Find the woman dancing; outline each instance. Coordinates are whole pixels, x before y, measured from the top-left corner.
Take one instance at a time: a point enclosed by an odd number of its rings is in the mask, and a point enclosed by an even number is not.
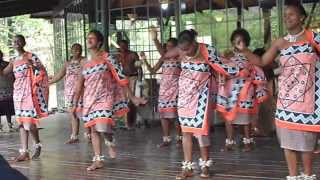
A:
[[[253,63],[260,66],[266,66],[275,60],[276,56],[280,55],[280,63],[282,71],[279,77],[278,85],[279,89],[276,114],[275,116],[277,132],[280,144],[284,151],[289,171],[288,180],[306,179],[311,180],[316,179],[316,175],[312,175],[313,153],[317,139],[317,135],[320,131],[320,104],[319,100],[320,94],[319,82],[320,74],[320,62],[317,53],[320,49],[320,34],[304,29],[303,24],[307,16],[306,12],[301,4],[293,3],[286,6],[284,14],[284,22],[288,32],[287,36],[277,39],[261,58],[251,53],[246,47],[243,41],[236,42],[236,48],[240,51]],[[298,176],[298,155],[301,155],[304,169],[304,172]]]
[[[37,56],[30,52],[24,50],[26,43],[24,36],[20,35],[16,35],[13,42],[13,46],[19,56],[12,58],[8,66],[1,71],[0,70],[0,75],[6,75],[13,72],[15,77],[13,96],[14,102],[16,120],[19,125],[21,144],[20,155],[14,160],[19,161],[23,161],[30,160],[28,143],[29,131],[32,136],[34,141],[34,150],[32,155],[32,159],[38,158],[40,155],[42,146],[40,142],[38,126],[39,124],[39,119],[48,116],[48,78],[46,70]]]
[[[73,111],[75,111],[77,103],[83,91],[83,108],[82,113],[86,128],[91,128],[91,132],[92,144],[94,152],[93,164],[87,168],[88,171],[92,171],[103,167],[103,163],[104,157],[101,151],[101,136],[104,136],[105,142],[109,149],[109,156],[114,159],[116,155],[115,146],[115,139],[113,136],[112,128],[115,124],[113,117],[122,116],[128,112],[126,93],[133,103],[137,105],[146,103],[145,99],[134,97],[128,87],[128,81],[124,75],[121,67],[113,56],[109,56],[107,52],[103,51],[102,47],[104,39],[103,35],[99,31],[93,30],[89,32],[87,39],[87,45],[90,55],[87,62],[82,67],[82,74],[79,78],[77,85],[73,103]]]
[[[219,87],[217,99],[217,111],[221,112],[225,118],[225,124],[227,136],[224,151],[233,150],[236,143],[234,135],[234,125],[239,125],[243,127],[244,132],[243,143],[244,147],[243,151],[246,152],[252,150],[253,140],[250,133],[250,123],[255,120],[256,120],[258,111],[258,104],[267,98],[267,93],[266,86],[267,82],[262,69],[255,66],[250,63],[243,54],[236,49],[234,49],[232,53],[226,58],[226,62],[233,64],[244,70],[236,76],[228,79],[224,79],[222,83],[219,83]],[[250,34],[244,29],[236,29],[231,35],[230,41],[235,48],[235,42],[242,40],[247,48],[250,44]]]
[[[85,59],[82,55],[82,46],[77,43],[72,45],[71,50],[72,57],[69,61],[65,62],[64,66],[63,67],[58,74],[51,78],[49,78],[49,83],[50,85],[55,83],[59,81],[64,77],[65,77],[64,86],[64,91],[65,99],[68,108],[71,108],[73,104],[73,98],[75,94],[75,89],[76,83],[79,78],[81,74],[81,66],[85,63]],[[66,143],[66,144],[70,144],[79,143],[79,119],[76,113],[70,112],[71,126],[71,130],[72,132],[70,138]],[[90,133],[86,132],[84,135],[90,139]],[[77,105],[79,111],[81,107],[81,103],[79,103]]]
[[[176,127],[176,131],[177,135],[176,136],[177,146],[180,146],[182,142],[182,138],[180,125],[177,121],[178,121],[177,107],[178,90],[178,82],[181,70],[180,63],[179,59],[177,57],[173,58],[166,59],[160,58],[160,59],[153,68],[147,61],[145,55],[142,51],[140,55],[146,65],[149,71],[154,75],[161,67],[162,71],[160,85],[159,93],[158,108],[160,114],[161,122],[163,133],[163,138],[162,136],[163,142],[157,146],[160,147],[166,147],[170,145],[172,140],[170,133],[171,126],[176,122],[177,122]],[[163,56],[166,52],[171,50],[177,46],[177,39],[171,38],[167,41],[165,49],[164,47],[163,49],[157,37],[157,32],[154,28],[151,32],[152,32],[152,36],[155,44],[161,56]]]

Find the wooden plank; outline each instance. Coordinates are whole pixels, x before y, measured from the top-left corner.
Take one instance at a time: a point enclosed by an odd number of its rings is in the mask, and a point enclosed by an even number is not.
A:
[[[19,146],[19,133],[7,134],[0,134],[0,153],[8,160],[12,167],[18,170],[30,179],[66,180],[83,179],[89,180],[106,179],[123,179],[127,180],[136,179],[155,179],[159,180],[170,179],[174,179],[175,175],[180,171],[180,163],[183,157],[181,149],[176,147],[174,143],[170,147],[162,149],[155,147],[161,141],[161,131],[160,127],[155,127],[148,129],[137,129],[134,131],[127,131],[117,130],[116,135],[118,151],[118,155],[117,159],[113,160],[107,158],[105,162],[105,168],[94,172],[87,172],[86,167],[90,165],[92,156],[92,147],[85,140],[81,138],[81,143],[74,145],[65,145],[64,143],[69,135],[69,125],[68,116],[64,114],[58,114],[42,121],[41,125],[44,129],[40,131],[43,147],[43,153],[40,159],[34,161],[17,163],[13,162],[13,158],[17,155]],[[240,149],[229,153],[220,151],[224,144],[225,133],[223,127],[216,127],[215,131],[211,138],[212,144],[210,151],[210,155],[214,161],[214,165],[211,170],[212,178],[218,180],[279,180],[284,178],[287,174],[287,169],[283,154],[279,146],[275,137],[257,139],[256,149],[249,153],[243,153]],[[315,159],[315,164],[314,168],[319,177],[320,160],[318,155]],[[194,162],[199,156],[199,150],[195,143],[195,147]],[[197,168],[194,180],[200,179],[198,176],[199,170]],[[107,153],[105,146],[102,152]]]

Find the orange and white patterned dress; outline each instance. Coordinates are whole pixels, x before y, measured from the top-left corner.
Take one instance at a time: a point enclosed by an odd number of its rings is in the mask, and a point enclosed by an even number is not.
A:
[[[174,58],[173,59],[169,59],[165,60],[161,67],[162,68],[162,72],[161,76],[159,93],[158,108],[160,115],[161,118],[177,118],[177,109],[178,87],[178,83],[181,70],[181,68],[180,61]]]
[[[231,121],[235,124],[240,124],[244,125],[249,124],[251,119],[256,118],[258,111],[258,104],[264,101],[268,96],[266,85],[267,81],[263,72],[262,69],[249,63],[244,55],[240,53],[235,53],[233,57],[226,59],[225,63],[231,63],[238,67],[242,69],[238,74],[232,77],[227,77],[224,83],[219,83],[219,87],[217,99],[217,111],[221,112],[224,117],[225,121]]]
[[[282,72],[279,77],[279,91],[277,103],[276,119],[276,123],[278,127],[304,131],[320,132],[320,65],[319,57],[316,51],[320,49],[320,34],[309,31],[305,31],[310,38],[309,42],[297,42],[291,46],[285,49],[282,49],[280,55],[280,63],[282,68]]]
[[[85,127],[91,127],[100,124],[115,125],[113,118],[117,116],[121,116],[128,112],[128,102],[125,94],[123,90],[123,86],[127,86],[129,82],[124,75],[121,67],[113,56],[109,56],[107,52],[103,52],[97,59],[91,60],[85,63],[82,70],[82,75],[84,79],[83,110],[82,108],[83,119],[85,122]]]
[[[197,136],[206,136],[209,134],[210,118],[212,107],[215,107],[217,90],[217,81],[214,75],[218,72],[224,75],[234,75],[239,72],[239,68],[229,66],[223,63],[219,57],[216,51],[213,47],[203,44],[199,44],[198,55],[190,60],[186,57],[181,59],[181,71],[179,79],[178,98],[178,111],[179,121],[183,132],[187,132],[192,133]]]
[[[29,52],[25,52],[22,56],[12,58],[13,70],[15,78],[13,96],[16,118],[17,122],[21,124],[25,123],[38,124],[39,119],[48,116],[48,78],[47,73],[44,67],[39,59],[36,55]],[[32,62],[32,66],[28,63]]]
[[[278,85],[279,89],[277,103],[277,107],[275,117],[276,120],[277,134],[282,148],[298,151],[306,152],[310,152],[314,150],[317,140],[317,136],[320,131],[320,63],[318,54],[320,51],[320,34],[307,30],[306,29],[307,41],[294,42],[291,46],[281,50],[280,55],[280,63],[282,71],[278,79]]]
[[[76,62],[70,61],[72,62],[67,62],[65,79],[64,84],[64,91],[65,99],[67,106],[67,107],[71,107],[73,104],[73,100],[75,93],[76,88],[76,84],[78,80],[81,75],[81,64],[80,62]],[[82,101],[78,101],[80,102],[77,105],[79,111],[80,109],[82,105]]]

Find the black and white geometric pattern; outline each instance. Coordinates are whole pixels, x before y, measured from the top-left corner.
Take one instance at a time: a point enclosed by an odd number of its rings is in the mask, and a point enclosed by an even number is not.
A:
[[[116,73],[118,76],[119,80],[123,80],[127,78],[126,77],[123,71],[123,69],[120,63],[119,63],[114,55],[110,55],[107,59],[111,64],[116,72]]]
[[[225,70],[228,74],[232,75],[236,75],[241,69],[238,67],[231,67],[225,64],[221,61],[215,48],[211,46],[207,45],[206,46],[208,50],[209,56],[209,60],[211,63],[219,65],[219,66]]]
[[[241,90],[244,86],[245,82],[245,79],[240,78],[236,78],[235,81],[235,82],[232,86],[231,93],[229,97],[225,97],[218,94],[217,97],[217,104],[222,106],[226,108],[227,111],[229,111],[236,106],[237,106],[238,97],[239,97]],[[242,104],[242,106],[245,106],[249,103],[244,103],[246,104]]]
[[[42,88],[38,88],[37,91],[37,96],[40,108],[40,109],[43,113],[47,113],[48,112],[48,108],[47,101],[45,97],[45,93],[43,91],[45,90]]]
[[[102,118],[112,118],[113,113],[111,112],[113,111],[107,110],[99,110],[91,112],[89,114],[84,116],[83,119],[86,122],[88,122],[95,119]]]
[[[15,109],[15,113],[16,117],[25,118],[37,118],[37,114],[35,110],[34,109],[32,110],[27,110]]]
[[[209,66],[210,67],[208,64],[201,63],[201,64],[189,62],[183,62],[182,64],[181,62],[181,67],[182,69],[186,69],[194,71],[205,72],[209,72],[210,70]]]
[[[114,113],[120,110],[128,108],[128,101],[127,100],[123,100],[123,101],[118,102],[114,104],[113,105],[113,113]]]
[[[160,101],[159,99],[158,106],[160,108],[176,108],[177,106],[177,101],[169,101],[171,102],[164,101]]]
[[[255,92],[256,98],[260,98],[268,95],[267,91],[264,87],[263,89],[258,90],[260,89],[256,89],[256,94]]]
[[[318,45],[320,45],[320,33],[314,32],[313,33],[313,38],[314,42]]]
[[[29,68],[27,64],[21,64],[23,65],[16,66],[14,70],[12,71],[15,73],[21,73],[28,69]]]
[[[94,66],[89,68],[85,68],[82,73],[84,76],[89,75],[94,73],[103,72],[107,70],[108,69],[106,64],[102,63],[104,64],[98,64]]]
[[[282,49],[280,53],[280,56],[289,56],[294,54],[303,53],[313,53],[314,51],[310,43],[306,43],[302,45],[294,45],[287,48],[286,49]]]
[[[181,66],[180,62],[172,61],[166,61],[162,64],[161,68],[181,68]]]
[[[280,109],[278,108],[275,115],[276,119],[288,122],[296,123],[300,124],[315,125],[320,125],[320,78],[320,62],[318,61],[316,62],[316,66],[315,73],[316,71],[315,80],[315,110],[313,114],[306,114],[299,112],[286,111],[285,109]]]
[[[181,125],[181,126],[185,126],[195,128],[202,128],[204,121],[207,106],[207,102],[209,98],[209,93],[208,82],[202,89],[199,93],[200,95],[198,100],[198,104],[196,108],[197,109],[196,114],[196,115],[194,118],[184,117],[179,114],[179,121]]]
[[[254,102],[252,101],[240,101],[239,107],[245,109],[253,109],[254,107]]]

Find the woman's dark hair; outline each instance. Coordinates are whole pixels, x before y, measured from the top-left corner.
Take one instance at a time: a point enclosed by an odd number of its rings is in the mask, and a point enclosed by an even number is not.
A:
[[[260,56],[260,57],[263,56],[264,53],[266,52],[264,48],[256,48],[253,52],[254,54]]]
[[[231,42],[233,42],[236,37],[236,36],[240,36],[243,37],[245,45],[248,46],[250,45],[251,38],[247,30],[243,29],[244,28],[239,28],[232,32],[230,39]]]
[[[104,41],[104,37],[102,33],[100,31],[96,30],[92,30],[87,34],[94,34],[96,37],[98,41],[99,42],[100,42],[99,48],[101,48],[103,45]]]
[[[72,43],[71,49],[77,46],[79,47],[81,52],[82,52],[82,45],[78,43],[74,43],[73,45]]]
[[[20,34],[15,35],[15,38],[17,38],[21,40],[25,45],[26,43],[26,41],[24,36]]]
[[[192,43],[196,41],[196,37],[198,34],[195,30],[191,29],[189,30],[185,30],[180,33],[178,37],[178,44],[188,43]]]
[[[179,45],[178,44],[178,40],[175,38],[170,38],[166,41],[171,43],[175,46]]]
[[[0,58],[3,58],[3,54],[4,55],[2,51],[0,49]]]
[[[301,1],[293,0],[287,0],[285,4],[287,7],[293,7],[297,9],[300,15],[305,16],[305,19],[308,15],[305,9],[301,3],[299,2]]]
[[[122,43],[128,46],[129,44],[130,43],[126,40],[122,39],[123,40],[119,40],[118,44]]]

